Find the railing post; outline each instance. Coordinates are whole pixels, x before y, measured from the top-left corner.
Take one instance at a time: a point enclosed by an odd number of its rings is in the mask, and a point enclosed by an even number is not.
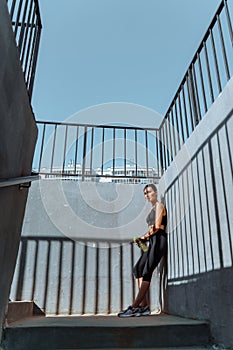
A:
[[[9,12],[11,18],[13,31],[18,49],[22,68],[24,75],[25,82],[29,97],[31,100],[33,88],[36,68],[39,49],[40,39],[42,26],[41,21],[38,0],[25,0],[27,1],[19,0],[13,0],[10,5],[7,0]]]
[[[162,127],[160,127],[159,132],[159,143],[158,141],[159,147],[160,159],[161,175],[162,176],[164,172],[164,164],[163,149],[164,146],[161,140],[162,140],[162,136],[161,138],[162,132]]]
[[[32,96],[32,95],[34,84],[36,68],[37,64],[39,48],[41,33],[41,29],[42,28],[38,27],[35,36],[35,45],[34,45],[32,61],[31,72],[28,89],[30,99]]]
[[[188,71],[188,85],[190,93],[191,104],[192,106],[191,111],[192,109],[192,114],[191,118],[193,115],[194,128],[199,123],[198,112],[197,104],[196,100],[195,91],[194,83],[192,75],[192,71],[190,68]]]
[[[225,11],[226,13],[227,20],[229,32],[230,37],[232,46],[233,46],[233,33],[231,20],[229,11],[228,7],[227,0],[224,0]]]
[[[82,165],[82,181],[86,180],[85,179],[85,168],[86,158],[86,154],[87,138],[87,126],[85,126],[84,133],[83,149]]]

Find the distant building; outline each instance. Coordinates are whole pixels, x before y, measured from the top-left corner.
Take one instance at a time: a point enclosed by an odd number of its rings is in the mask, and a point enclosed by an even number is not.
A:
[[[157,182],[158,176],[158,172],[153,168],[139,167],[141,168],[136,169],[135,165],[126,164],[126,167],[122,166],[118,166],[114,168],[112,167],[107,168],[102,171],[100,168],[96,169],[96,172],[100,177],[99,181],[102,182],[127,183],[131,183],[129,184],[138,183],[148,183],[148,181]]]
[[[53,165],[52,172],[50,169],[46,168],[41,169],[41,178],[44,179],[60,179],[64,180],[81,181],[85,178],[85,181],[99,181],[92,175],[97,175],[94,170],[89,168],[85,168],[83,174],[83,169],[81,164],[76,164],[76,166],[72,163],[71,163],[64,167],[54,166]]]
[[[57,179],[77,181],[87,181],[107,183],[126,183],[131,184],[152,182],[156,183],[158,180],[158,173],[153,167],[149,168],[143,167],[138,168],[134,165],[126,164],[126,166],[119,166],[113,167],[92,169],[88,168],[83,168],[81,164],[76,164],[76,167],[72,161],[66,166],[62,167],[54,166],[51,172],[48,168],[41,169],[41,179]]]

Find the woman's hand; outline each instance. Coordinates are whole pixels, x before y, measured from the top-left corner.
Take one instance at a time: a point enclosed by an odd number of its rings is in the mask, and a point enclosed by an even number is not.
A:
[[[143,242],[144,240],[144,242],[149,240],[150,236],[154,235],[158,230],[155,228],[155,225],[152,225],[148,227],[149,229],[149,230],[145,235],[140,238],[140,240],[141,238]]]
[[[151,225],[147,228],[149,228],[149,234],[152,235],[156,232],[155,227],[155,225]]]
[[[141,242],[144,243],[148,240],[143,236],[141,237],[136,237],[134,238],[134,242],[138,247]]]
[[[145,242],[149,240],[149,235],[148,238],[146,233],[145,235],[139,238],[141,242],[145,243]]]

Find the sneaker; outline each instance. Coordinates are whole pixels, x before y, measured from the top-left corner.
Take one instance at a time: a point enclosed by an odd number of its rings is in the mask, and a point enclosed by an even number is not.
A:
[[[146,316],[151,314],[151,312],[149,306],[144,306],[146,307],[138,307],[138,311],[136,315],[134,315],[138,317],[141,316]]]
[[[158,315],[162,313],[161,309],[159,308],[158,308],[152,313]]]
[[[118,312],[118,317],[130,317],[137,316],[139,312],[139,308],[134,308],[130,305],[129,307],[128,305],[128,308],[124,310],[119,313]]]
[[[151,314],[150,307],[148,306],[144,306],[146,307],[142,307],[140,308],[141,316],[151,315],[149,314]]]

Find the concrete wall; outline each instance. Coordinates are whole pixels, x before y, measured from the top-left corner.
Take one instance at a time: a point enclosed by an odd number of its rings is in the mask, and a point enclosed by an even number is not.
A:
[[[31,174],[31,165],[37,134],[37,130],[24,82],[23,76],[13,35],[11,25],[5,0],[0,0],[0,97],[0,165],[0,179],[19,177]],[[16,261],[23,219],[28,189],[19,190],[18,186],[12,186],[12,187],[0,189],[0,252],[0,324],[2,325],[6,306],[8,301],[9,294]]]
[[[132,268],[140,254],[139,248],[130,243],[134,237],[147,231],[145,218],[151,206],[145,201],[143,194],[143,185],[133,185],[80,182],[53,180],[42,180],[37,183],[33,183],[28,200],[23,228],[20,252],[11,291],[11,300],[34,300],[38,306],[48,314],[81,314],[85,313],[100,314],[114,313],[130,304],[137,290],[132,274]],[[152,309],[157,309],[159,305],[159,281],[155,272],[151,294],[151,301]]]
[[[184,316],[210,320],[211,328],[214,342],[220,344],[233,347],[233,335],[232,331],[233,317],[233,301],[232,297],[233,281],[232,277],[233,269],[233,211],[232,180],[233,120],[233,80],[231,80],[203,119],[164,175],[159,186],[161,193],[165,193],[166,203],[169,214],[169,249],[168,268],[169,272],[168,295],[168,313]]]

